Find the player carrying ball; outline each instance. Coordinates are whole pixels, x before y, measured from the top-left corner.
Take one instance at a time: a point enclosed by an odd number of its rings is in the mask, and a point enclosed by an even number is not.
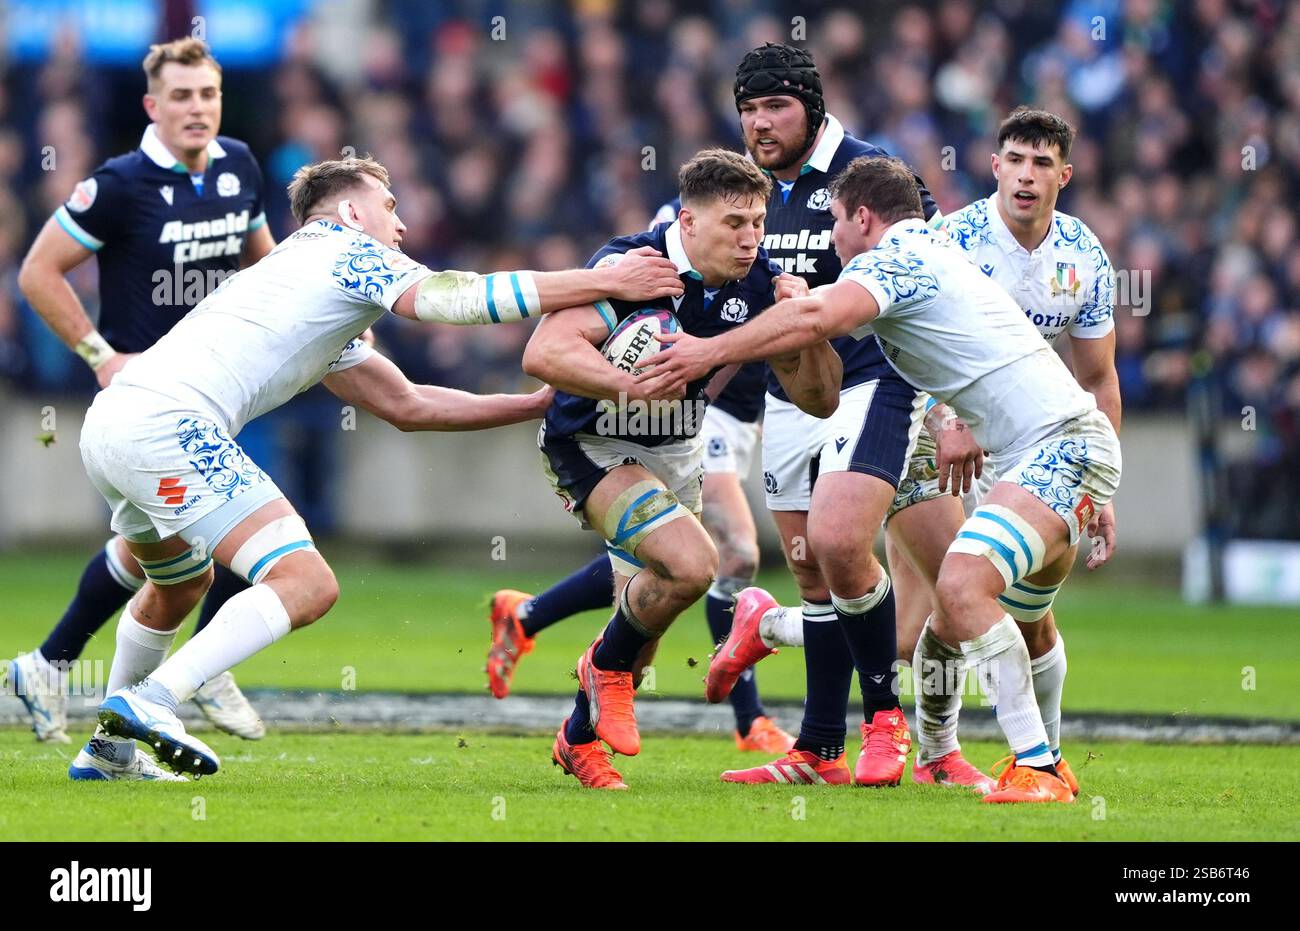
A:
[[[714,148],[697,154],[678,174],[682,209],[677,220],[641,234],[613,240],[594,255],[590,265],[619,267],[618,255],[638,246],[651,245],[671,258],[686,290],[680,300],[645,303],[614,301],[574,307],[541,321],[525,352],[524,370],[559,389],[539,436],[547,476],[571,513],[604,538],[615,575],[617,604],[611,621],[577,663],[578,689],[574,711],[557,732],[552,759],[589,788],[626,789],[602,742],[618,753],[635,756],[641,747],[632,700],[642,671],[652,658],[658,641],[679,614],[709,591],[718,567],[718,553],[700,521],[703,448],[696,417],[669,418],[677,423],[649,435],[603,430],[599,398],[622,404],[647,398],[678,397],[687,412],[700,403],[713,367],[701,370],[668,393],[638,391],[631,375],[610,364],[597,348],[620,321],[647,307],[674,311],[684,332],[706,337],[736,329],[779,298],[795,293],[796,281],[770,262],[761,246],[771,182],[752,162],[733,152]],[[795,403],[817,416],[828,416],[838,405],[840,362],[828,343],[815,342],[768,361]]]

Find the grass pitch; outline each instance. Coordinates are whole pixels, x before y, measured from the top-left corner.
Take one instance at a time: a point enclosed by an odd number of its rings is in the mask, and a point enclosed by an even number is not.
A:
[[[64,772],[75,748],[38,746],[25,731],[0,730],[0,836],[46,840],[916,840],[1295,840],[1300,831],[1300,748],[1156,746],[1118,742],[1067,748],[1084,789],[1074,806],[991,806],[964,792],[905,784],[896,789],[724,785],[717,780],[720,770],[762,763],[762,755],[738,753],[725,738],[648,736],[639,757],[615,759],[631,788],[626,792],[585,791],[550,763],[548,738],[459,735],[274,734],[254,745],[217,734],[209,738],[223,760],[222,773],[187,784],[70,783]],[[996,744],[971,742],[963,748],[972,760],[986,766],[1002,753]]]
[[[1070,668],[1065,695],[1065,710],[1130,712],[1300,719],[1300,639],[1294,635],[1294,614],[1280,609],[1233,607],[1190,607],[1167,589],[1115,585],[1081,570],[1057,599],[1058,624],[1067,643]],[[564,574],[519,573],[508,563],[484,559],[481,570],[359,563],[325,549],[338,574],[343,595],[325,619],[243,663],[236,671],[240,684],[251,687],[481,693],[486,688],[483,667],[489,637],[486,604],[492,590],[509,587],[538,591]],[[88,553],[8,554],[1,557],[0,656],[6,658],[39,645],[65,608]],[[574,663],[609,615],[595,610],[553,626],[540,634],[537,649],[520,663],[514,691],[537,694],[572,692]],[[655,692],[671,696],[699,697],[710,643],[701,605],[681,616],[662,643],[655,666]],[[799,700],[805,691],[802,651],[788,648],[757,667],[763,696]],[[787,605],[799,603],[789,574],[771,570],[759,580]],[[82,659],[102,661],[105,676],[115,635],[110,622],[90,644]]]

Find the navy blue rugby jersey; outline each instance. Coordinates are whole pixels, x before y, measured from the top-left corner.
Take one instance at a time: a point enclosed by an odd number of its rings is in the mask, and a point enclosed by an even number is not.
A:
[[[753,423],[759,420],[764,408],[764,396],[766,381],[766,362],[758,361],[742,365],[711,404],[744,423]],[[680,199],[676,198],[659,208],[651,225],[651,229],[661,222],[672,222],[677,216],[680,206]]]
[[[163,145],[151,123],[136,151],[107,160],[87,179],[79,183],[68,201],[55,212],[55,219],[66,232],[97,255],[99,266],[100,313],[97,328],[111,346],[120,352],[141,352],[154,344],[227,276],[237,270],[248,234],[265,224],[262,171],[245,143],[222,135],[209,144],[205,173],[191,176]]]
[[[848,135],[836,118],[827,114],[822,137],[795,180],[786,182],[773,178],[773,191],[768,203],[763,244],[773,262],[785,271],[804,278],[812,288],[833,283],[840,277],[841,265],[831,239],[834,218],[830,210],[829,182],[856,157],[888,157],[886,150]],[[848,388],[892,372],[875,340],[842,336],[830,342],[843,361],[842,388]],[[922,181],[918,178],[923,208],[928,219],[939,209]],[[768,371],[767,391],[781,400],[790,400],[774,375]]]
[[[773,303],[774,280],[781,273],[761,248],[746,278],[728,282],[718,289],[706,289],[698,272],[693,269],[683,247],[678,223],[674,222],[657,225],[647,232],[613,239],[593,256],[586,267],[594,267],[608,256],[625,253],[640,246],[651,246],[674,262],[683,280],[685,292],[681,298],[664,298],[648,302],[602,301],[597,304],[611,331],[621,321],[643,309],[663,309],[675,313],[684,332],[702,338],[718,335],[749,320]],[[596,400],[558,391],[545,417],[546,436],[550,437],[583,433],[612,436],[645,446],[655,446],[697,434],[700,424],[692,417],[675,417],[673,425],[683,428],[673,432],[659,431],[654,435],[601,434],[599,424],[603,416]],[[687,385],[685,410],[701,410],[706,402],[704,387],[716,371]]]

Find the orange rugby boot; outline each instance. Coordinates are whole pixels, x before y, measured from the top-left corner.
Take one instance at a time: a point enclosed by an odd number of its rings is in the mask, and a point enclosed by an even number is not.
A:
[[[495,592],[491,602],[490,620],[492,631],[492,641],[488,652],[486,668],[489,687],[494,698],[503,699],[509,695],[513,677],[519,660],[533,650],[535,640],[525,635],[517,614],[518,606],[533,596],[523,592],[508,589]]]
[[[640,740],[635,717],[633,677],[631,672],[601,670],[594,666],[593,655],[603,639],[598,637],[578,661],[577,670],[578,682],[588,697],[590,720],[597,736],[606,742],[614,752],[627,756],[633,756],[640,752]]]
[[[900,785],[911,740],[906,719],[900,707],[886,711],[875,712],[871,724],[864,722],[861,726],[862,740],[861,751],[855,767],[854,780],[857,785],[875,787]]]
[[[754,751],[772,754],[784,754],[793,748],[796,739],[779,727],[776,723],[766,716],[759,716],[753,720],[748,734],[742,737],[737,730],[735,736],[737,749],[744,751]]]
[[[706,700],[710,703],[719,703],[726,699],[741,674],[765,657],[779,651],[765,645],[759,634],[759,622],[767,611],[780,605],[764,589],[750,586],[737,594],[731,630],[727,638],[713,653],[706,679]]]
[[[1019,803],[1054,802],[1073,803],[1074,795],[1062,779],[1049,773],[1023,766],[1017,766],[1014,755],[999,761],[993,768],[998,775],[997,784],[994,791],[983,797],[982,801],[988,803]]]
[[[1055,762],[1055,767],[1058,774],[1070,789],[1071,793],[1077,797],[1079,793],[1080,789],[1078,781],[1068,763],[1063,757]]]
[[[996,788],[996,781],[963,758],[960,750],[955,750],[930,763],[922,764],[918,761],[913,764],[913,779],[914,783],[942,786],[959,786],[968,788],[980,795],[986,795]]]
[[[783,784],[810,784],[849,785],[852,779],[843,753],[834,761],[824,761],[813,752],[792,749],[784,756],[770,763],[749,769],[722,772],[721,778],[724,782],[748,784],[778,783]]]
[[[565,732],[568,722],[567,718],[557,733],[552,752],[553,764],[560,766],[565,773],[575,776],[584,788],[616,790],[628,789],[622,778],[612,765],[609,754],[599,740],[584,744],[572,745],[567,742]]]

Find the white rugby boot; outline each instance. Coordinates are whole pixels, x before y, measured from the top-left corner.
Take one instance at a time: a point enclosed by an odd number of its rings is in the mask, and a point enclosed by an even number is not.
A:
[[[203,685],[191,699],[199,708],[208,721],[221,730],[247,740],[258,740],[265,736],[265,727],[256,711],[238,687],[231,673],[226,671]]]
[[[215,752],[202,741],[187,733],[182,723],[172,710],[147,696],[151,690],[163,688],[147,679],[142,683],[112,692],[99,707],[98,720],[109,735],[132,738],[143,741],[152,749],[159,762],[176,772],[210,776],[218,771],[221,762]]]
[[[66,732],[67,718],[67,697],[60,673],[34,651],[18,655],[8,663],[9,690],[23,703],[31,720],[31,727],[38,741],[65,744],[72,742]]]
[[[185,776],[171,773],[157,765],[132,742],[130,746],[132,757],[127,763],[117,762],[115,751],[119,749],[105,738],[101,728],[96,728],[96,734],[79,752],[68,768],[69,778],[75,781],[108,781],[115,780],[140,781],[189,782]]]

